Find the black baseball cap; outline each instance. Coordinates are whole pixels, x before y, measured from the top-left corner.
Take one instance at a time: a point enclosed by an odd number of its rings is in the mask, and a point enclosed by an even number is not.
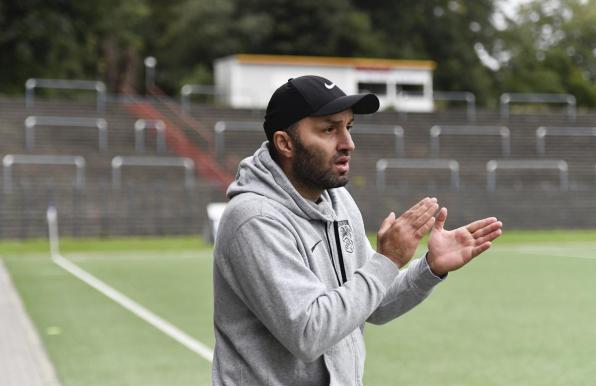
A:
[[[379,99],[373,94],[346,95],[337,85],[325,78],[313,75],[308,75],[290,79],[274,92],[268,104],[263,127],[268,138],[271,142],[274,131],[284,130],[301,119],[308,116],[322,116],[334,114],[350,108],[354,114],[370,114],[376,112],[379,107]]]

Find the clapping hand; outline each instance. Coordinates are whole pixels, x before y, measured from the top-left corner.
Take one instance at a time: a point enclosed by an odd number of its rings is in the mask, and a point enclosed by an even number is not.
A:
[[[384,220],[377,234],[377,251],[386,256],[401,268],[408,263],[413,256],[423,236],[427,234],[435,223],[435,219],[434,215],[438,209],[437,199],[428,197],[423,199],[400,216],[396,218],[395,214],[391,212],[388,217]]]
[[[502,223],[495,218],[491,217],[475,221],[465,226],[449,231],[443,228],[447,217],[447,208],[441,208],[434,223],[428,243],[429,252],[427,256],[428,263],[433,273],[438,276],[443,276],[449,272],[459,269],[475,257],[491,247],[491,242],[497,238],[502,234]]]

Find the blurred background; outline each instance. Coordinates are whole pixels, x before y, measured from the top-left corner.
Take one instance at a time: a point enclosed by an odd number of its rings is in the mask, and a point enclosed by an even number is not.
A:
[[[50,201],[62,206],[66,230],[71,235],[175,234],[201,232],[208,221],[206,203],[225,201],[224,191],[235,172],[238,161],[253,152],[264,138],[260,130],[268,94],[289,77],[316,72],[332,78],[347,92],[371,91],[388,98],[382,113],[360,119],[351,189],[362,207],[370,229],[375,227],[388,209],[408,207],[420,194],[441,194],[458,224],[487,213],[500,213],[510,228],[594,227],[596,219],[592,197],[596,184],[595,120],[596,92],[595,1],[436,1],[414,2],[328,0],[324,1],[193,1],[109,0],[99,2],[49,1],[0,1],[0,123],[3,164],[0,237],[25,238],[44,235],[44,211]],[[249,71],[231,73],[229,67],[260,67],[261,75]],[[32,159],[26,155],[67,156],[72,158]],[[378,160],[395,158],[416,160],[398,164]],[[242,103],[237,100],[258,96],[261,102]],[[417,97],[425,108],[414,106]],[[544,200],[529,200],[538,193]]]
[[[165,338],[133,318],[57,266],[48,257],[46,208],[56,206],[67,258],[136,299],[211,347],[211,252],[214,230],[239,161],[252,154],[265,139],[262,124],[268,95],[291,76],[323,74],[349,93],[375,92],[383,101],[380,113],[358,117],[353,134],[356,145],[348,187],[362,211],[368,232],[373,233],[389,211],[401,212],[425,196],[436,196],[449,210],[448,227],[455,227],[485,216],[498,216],[512,236],[503,237],[502,263],[478,263],[476,276],[444,291],[464,300],[432,303],[404,322],[409,330],[372,330],[367,339],[371,356],[366,384],[393,385],[389,369],[394,361],[428,376],[414,379],[404,372],[399,384],[588,385],[595,374],[585,358],[594,358],[594,300],[590,295],[589,273],[594,272],[596,209],[596,0],[431,0],[427,1],[283,0],[118,0],[86,1],[56,0],[0,0],[0,253],[35,327],[58,375],[51,381],[70,385],[209,384],[209,366]],[[455,325],[468,315],[470,338],[450,341],[450,348],[428,351],[415,340],[437,326],[427,324],[438,314]],[[39,384],[1,376],[17,373],[14,346],[6,344],[0,352],[0,385]],[[480,352],[493,362],[463,362],[456,359],[462,351]],[[564,330],[570,334],[539,345],[539,333],[552,337]],[[444,365],[427,368],[425,358],[437,354]],[[439,331],[429,339],[461,335],[456,329]],[[574,318],[558,320],[552,310],[564,310]],[[413,357],[386,343],[399,340]],[[6,321],[5,332],[26,322]],[[483,330],[494,321],[500,321],[487,336]],[[560,366],[548,359],[563,354]],[[541,294],[538,300],[530,295],[528,287]],[[479,292],[483,279],[492,284]],[[578,329],[567,331],[573,319]],[[522,286],[529,276],[537,281]]]
[[[363,2],[344,0],[302,1],[263,0],[235,1],[178,0],[165,2],[148,0],[85,2],[84,1],[1,1],[1,74],[2,94],[22,95],[27,78],[52,78],[102,80],[113,95],[132,90],[143,93],[144,58],[151,55],[157,59],[156,83],[169,95],[175,96],[184,84],[213,84],[213,61],[221,57],[241,53],[361,57],[432,60],[438,64],[433,77],[436,90],[472,91],[480,107],[495,109],[503,92],[571,93],[582,107],[596,106],[594,39],[594,3],[590,1],[514,1],[498,0],[464,1],[373,1]],[[519,2],[522,8],[513,8]]]

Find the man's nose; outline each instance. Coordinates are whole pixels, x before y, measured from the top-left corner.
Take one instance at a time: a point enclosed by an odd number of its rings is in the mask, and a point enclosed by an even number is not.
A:
[[[355,147],[350,131],[346,128],[342,129],[344,130],[341,130],[340,138],[338,142],[338,151],[354,151]]]

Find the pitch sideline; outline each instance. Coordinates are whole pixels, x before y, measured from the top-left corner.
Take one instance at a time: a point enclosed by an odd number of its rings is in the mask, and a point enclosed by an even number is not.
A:
[[[59,251],[59,243],[57,217],[57,211],[55,207],[50,206],[47,211],[47,217],[49,233],[50,251],[51,257],[54,263],[103,294],[129,311],[153,326],[208,361],[213,362],[213,352],[211,348],[193,338],[183,331],[160,317],[92,275],[62,256]]]

